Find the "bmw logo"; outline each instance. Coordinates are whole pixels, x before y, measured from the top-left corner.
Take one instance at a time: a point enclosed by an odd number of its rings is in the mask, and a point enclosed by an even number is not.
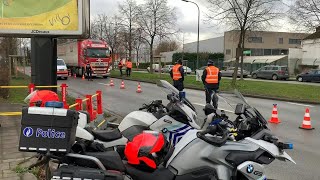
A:
[[[247,166],[247,171],[248,173],[252,173],[254,170],[253,164],[252,166],[251,164]]]
[[[23,134],[25,137],[31,137],[33,134],[33,129],[30,127],[26,127],[25,129],[24,127]]]

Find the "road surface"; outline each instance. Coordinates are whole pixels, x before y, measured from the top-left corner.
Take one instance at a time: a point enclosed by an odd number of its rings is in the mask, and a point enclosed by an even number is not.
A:
[[[274,179],[289,180],[297,179],[320,180],[320,174],[318,166],[320,159],[320,142],[319,144],[320,135],[319,131],[320,121],[316,118],[320,117],[320,106],[316,105],[299,104],[295,103],[252,98],[247,98],[250,104],[258,109],[266,118],[270,118],[273,104],[278,104],[279,117],[282,122],[281,124],[277,125],[270,124],[270,127],[276,135],[280,137],[282,140],[294,143],[294,150],[288,152],[297,163],[296,165],[289,163],[274,161],[271,165],[267,167],[267,172],[268,178]],[[103,90],[103,104],[106,109],[114,113],[123,117],[130,112],[138,109],[143,103],[147,103],[156,99],[162,99],[166,104],[166,94],[159,89],[155,84],[141,83],[143,93],[139,94],[136,94],[137,82],[129,81],[125,81],[126,89],[120,90],[120,80],[114,78],[115,86],[113,87],[108,86],[109,82],[109,79],[101,79],[97,78],[92,81],[71,78],[66,81],[59,81],[59,83],[67,83],[70,88],[68,88],[69,94],[77,97],[87,94],[93,94],[97,88]],[[204,104],[205,97],[204,92],[186,89],[187,98],[195,105],[200,119],[204,119],[204,115],[202,111]],[[310,108],[312,121],[312,125],[317,129],[310,131],[302,130],[298,128],[302,122],[305,110],[306,107]],[[231,109],[227,104],[220,100],[219,103],[219,107],[229,110]]]

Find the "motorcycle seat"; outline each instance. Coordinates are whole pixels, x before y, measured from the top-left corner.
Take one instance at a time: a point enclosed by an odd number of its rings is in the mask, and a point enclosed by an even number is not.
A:
[[[117,128],[113,130],[94,130],[93,129],[92,134],[95,138],[96,139],[106,142],[108,142],[122,138],[122,135],[118,129]]]
[[[126,167],[126,171],[130,176],[132,179],[139,180],[173,180],[175,177],[175,175],[169,170],[165,168],[159,168],[152,172],[143,171],[136,168],[127,164],[124,166]]]

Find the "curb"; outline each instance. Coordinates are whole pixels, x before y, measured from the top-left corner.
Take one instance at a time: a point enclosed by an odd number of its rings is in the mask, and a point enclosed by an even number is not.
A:
[[[247,94],[244,93],[243,95],[247,97],[257,98],[264,99],[272,100],[287,101],[296,103],[300,103],[316,105],[320,105],[320,103],[319,102],[315,102],[302,100],[297,100],[284,98],[278,97],[270,97],[261,95],[257,95]],[[110,78],[118,79],[131,80],[129,81],[141,82],[153,84],[157,84],[156,83],[152,81],[142,80],[130,79],[125,77],[121,78],[120,77],[110,76]],[[204,89],[194,87],[186,86],[185,87],[185,88],[194,90],[198,90],[203,91]],[[226,91],[222,91],[220,92],[224,92]]]

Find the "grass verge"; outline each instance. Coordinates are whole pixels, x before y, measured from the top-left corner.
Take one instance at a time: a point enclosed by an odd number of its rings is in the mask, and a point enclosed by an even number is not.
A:
[[[254,96],[271,99],[275,99],[299,102],[316,103],[320,103],[320,86],[316,86],[300,84],[294,84],[278,83],[258,81],[253,81],[239,80],[237,83],[237,89],[245,95],[250,96]],[[168,74],[163,74],[159,75],[158,73],[153,74],[145,73],[133,72],[130,78],[124,77],[123,78],[126,79],[154,83],[161,79],[166,80],[169,82],[173,82]],[[184,84],[186,88],[191,88],[195,89],[204,90],[203,83],[195,80],[195,76],[186,76]],[[232,91],[231,83],[231,79],[222,79],[220,85],[220,91]],[[122,78],[117,70],[111,72],[111,77],[118,78]]]

